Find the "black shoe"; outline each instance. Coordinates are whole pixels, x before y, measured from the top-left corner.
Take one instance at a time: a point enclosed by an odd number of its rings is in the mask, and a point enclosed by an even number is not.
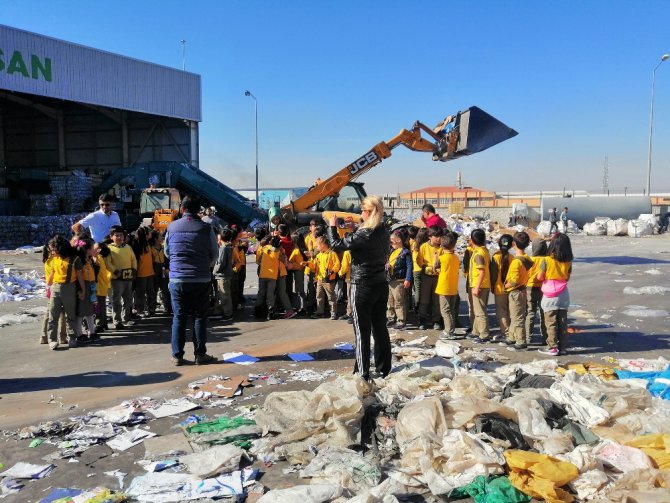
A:
[[[427,330],[427,326],[423,323],[422,323],[418,325],[418,330]]]
[[[395,321],[392,319],[388,319],[386,325],[386,326],[390,328],[391,327],[395,324]]]
[[[433,330],[442,330],[442,325],[441,327],[440,323],[434,323],[433,328]]]
[[[344,315],[340,317],[339,320],[346,321],[350,319],[350,317],[346,315]]]
[[[206,355],[197,355],[195,358],[195,364],[198,365],[204,365],[208,364],[217,363],[218,361],[219,360],[215,357],[210,355],[204,354]]]
[[[312,319],[320,319],[324,316],[322,314],[314,313],[310,315],[311,320]]]
[[[347,319],[347,323],[349,324],[353,324],[354,322],[352,317],[350,317]]]
[[[223,316],[221,317],[221,321],[232,321],[234,318],[233,314],[228,316]]]
[[[115,324],[115,329],[118,330],[125,330],[126,328],[126,327],[123,323],[119,322]]]

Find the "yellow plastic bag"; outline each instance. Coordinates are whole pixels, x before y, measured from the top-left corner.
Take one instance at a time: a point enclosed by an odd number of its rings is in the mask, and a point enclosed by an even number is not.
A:
[[[670,469],[670,435],[658,433],[640,436],[633,439],[624,444],[628,446],[637,448],[641,450],[651,458],[659,469],[664,470]]]
[[[571,494],[560,488],[578,477],[579,473],[577,467],[571,463],[565,462],[546,455],[519,450],[507,450],[504,454],[509,470],[509,478],[513,486],[526,494],[536,498],[543,499],[550,503],[557,503],[562,502],[569,503],[574,500]]]

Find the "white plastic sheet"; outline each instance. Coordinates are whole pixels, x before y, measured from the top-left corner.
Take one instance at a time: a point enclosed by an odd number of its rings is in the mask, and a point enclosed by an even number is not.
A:
[[[343,488],[333,484],[316,484],[308,485],[296,486],[284,489],[277,489],[270,491],[262,496],[257,503],[323,503],[331,501],[343,495]]]

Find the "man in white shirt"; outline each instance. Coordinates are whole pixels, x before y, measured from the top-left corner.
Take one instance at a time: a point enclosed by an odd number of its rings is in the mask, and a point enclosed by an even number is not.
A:
[[[89,214],[81,220],[72,226],[72,230],[76,233],[82,232],[87,228],[89,229],[92,237],[95,242],[101,242],[108,237],[111,227],[115,225],[121,225],[120,219],[117,213],[112,210],[113,197],[108,194],[102,194],[99,198],[100,209]]]

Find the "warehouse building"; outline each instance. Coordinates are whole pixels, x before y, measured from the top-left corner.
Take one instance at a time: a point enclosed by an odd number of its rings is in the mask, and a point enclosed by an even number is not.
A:
[[[201,119],[201,80],[199,75],[126,57],[5,26],[0,24],[0,169],[0,182],[4,198],[23,202],[32,193],[49,192],[49,180],[59,173],[79,171],[100,179],[116,168],[157,161],[173,161],[198,166],[198,124]]]

